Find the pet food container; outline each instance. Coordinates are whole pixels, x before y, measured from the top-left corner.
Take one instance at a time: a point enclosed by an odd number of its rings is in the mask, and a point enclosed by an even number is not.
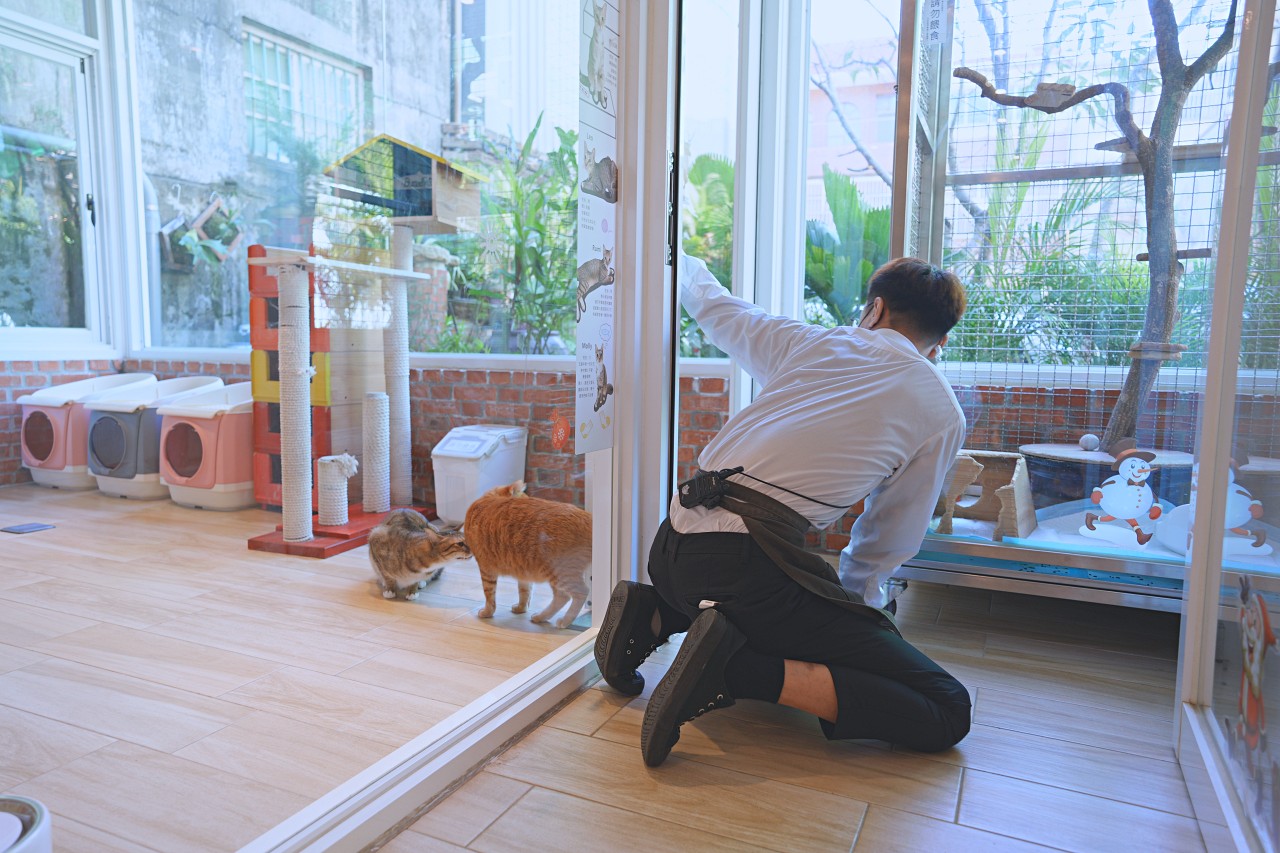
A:
[[[53,853],[51,814],[39,801],[19,796],[3,795],[0,799],[0,850],[4,853]]]
[[[241,382],[192,394],[157,408],[162,420],[160,438],[160,476],[174,502],[189,507],[219,510],[233,510],[255,506],[253,475],[253,399],[251,382]]]
[[[148,385],[155,385],[158,379],[152,374],[133,373],[106,375],[45,388],[18,398],[17,402],[22,411],[21,446],[22,463],[30,472],[34,481],[40,485],[73,490],[93,489],[97,484],[87,462],[89,413],[86,406],[96,395],[128,386],[139,390]]]
[[[96,395],[85,405],[89,411],[88,444],[88,466],[103,493],[114,496],[150,500],[169,498],[169,487],[160,481],[159,458],[161,419],[158,408],[198,392],[223,387],[221,378],[197,376],[162,380],[157,383],[138,386],[129,385]]]
[[[471,503],[489,489],[523,479],[525,470],[527,428],[506,425],[469,425],[452,428],[432,450],[435,489],[436,511],[441,522],[452,527],[461,525]]]

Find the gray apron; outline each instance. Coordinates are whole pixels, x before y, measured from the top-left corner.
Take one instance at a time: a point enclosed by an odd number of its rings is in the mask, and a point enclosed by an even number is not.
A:
[[[891,614],[884,610],[865,604],[858,595],[841,585],[837,572],[826,560],[804,548],[805,536],[811,525],[806,518],[777,500],[736,482],[724,480],[725,494],[719,506],[742,517],[750,536],[765,554],[794,581],[808,591],[841,607],[880,621],[896,634],[901,635]]]

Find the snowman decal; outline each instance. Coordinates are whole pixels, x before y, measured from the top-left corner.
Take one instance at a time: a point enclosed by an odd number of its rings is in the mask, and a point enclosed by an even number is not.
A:
[[[1237,747],[1241,749],[1246,767],[1251,777],[1256,777],[1257,767],[1255,757],[1265,745],[1266,730],[1265,707],[1263,694],[1264,662],[1267,650],[1276,646],[1277,642],[1271,627],[1266,604],[1252,588],[1247,576],[1241,576],[1240,609],[1239,614],[1242,657],[1241,668],[1241,681],[1238,702],[1239,718],[1232,732]]]
[[[1235,481],[1238,466],[1248,464],[1248,456],[1243,450],[1237,449],[1233,454],[1228,471],[1228,492],[1225,517],[1225,526],[1231,532],[1253,539],[1252,548],[1262,548],[1266,539],[1266,532],[1262,530],[1249,530],[1245,526],[1249,521],[1261,518],[1263,514],[1263,507],[1260,501],[1253,498],[1249,491]]]
[[[1154,535],[1142,528],[1140,519],[1158,519],[1162,511],[1147,481],[1152,471],[1151,463],[1156,458],[1153,453],[1136,449],[1136,443],[1130,438],[1117,443],[1113,450],[1115,457],[1112,467],[1118,473],[1093,489],[1091,501],[1099,506],[1102,514],[1090,512],[1085,514],[1085,529],[1096,532],[1095,522],[1121,520],[1130,525],[1139,545],[1145,545]]]

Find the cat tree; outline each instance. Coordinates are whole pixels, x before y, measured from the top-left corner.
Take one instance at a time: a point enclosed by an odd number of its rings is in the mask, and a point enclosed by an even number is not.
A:
[[[249,548],[306,556],[327,557],[365,544],[369,532],[391,508],[412,506],[412,453],[409,402],[407,283],[412,280],[435,281],[434,275],[412,271],[413,226],[392,222],[393,267],[334,260],[313,254],[270,250],[251,254],[250,267],[262,267],[279,282],[279,339],[280,467],[282,523],[275,531],[250,539]],[[381,368],[375,377],[367,360],[355,360],[350,372],[331,362],[328,375],[321,378],[312,362],[312,285],[317,269],[336,273],[344,288],[383,287],[391,314],[382,336]],[[319,380],[328,384],[322,392],[325,399],[358,396],[363,402],[365,415],[361,450],[364,456],[364,502],[351,508],[345,523],[327,524],[313,522],[313,464],[312,403]],[[324,520],[336,520],[337,513],[327,509]]]

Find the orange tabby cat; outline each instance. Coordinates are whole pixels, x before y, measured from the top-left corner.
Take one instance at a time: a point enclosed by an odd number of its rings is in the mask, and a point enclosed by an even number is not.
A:
[[[568,600],[569,608],[554,624],[564,629],[577,617],[587,598],[591,560],[591,517],[588,512],[568,504],[527,496],[524,481],[488,490],[468,508],[462,530],[468,545],[479,566],[486,602],[478,614],[482,618],[492,617],[495,610],[495,592],[498,576],[513,576],[518,580],[519,599],[511,612],[522,613],[528,608],[532,582],[550,582],[554,597],[544,610],[531,617],[534,622],[547,622]]]

